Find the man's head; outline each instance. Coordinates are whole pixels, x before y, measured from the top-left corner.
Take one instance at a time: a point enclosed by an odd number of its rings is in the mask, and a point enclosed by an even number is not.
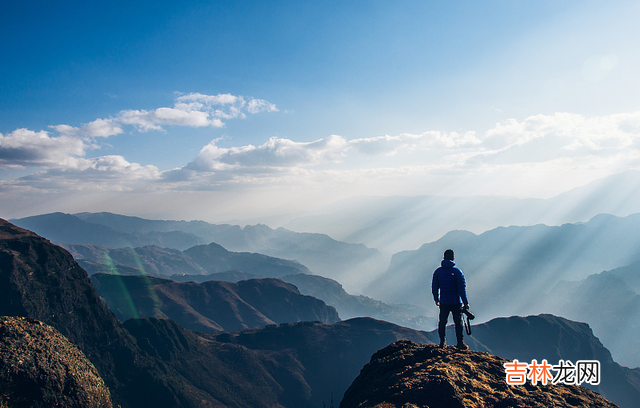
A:
[[[451,249],[447,249],[444,253],[444,258],[445,260],[449,260],[453,261],[454,259],[454,251]]]

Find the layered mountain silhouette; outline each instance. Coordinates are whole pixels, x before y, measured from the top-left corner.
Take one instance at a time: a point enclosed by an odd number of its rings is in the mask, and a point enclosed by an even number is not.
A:
[[[329,324],[340,321],[338,314],[334,308],[313,297],[302,295],[295,286],[276,279],[258,279],[242,281],[237,283],[210,281],[199,284],[193,282],[179,283],[169,280],[139,276],[125,276],[97,274],[90,277],[101,297],[121,321],[139,317],[171,319],[188,329],[209,333],[230,332],[282,323],[294,323],[302,321],[318,321]]]
[[[504,363],[509,361],[488,353],[473,351],[459,351],[452,348],[440,348],[434,345],[421,345],[406,341],[399,341],[375,353],[346,393],[339,408],[394,408],[417,407],[444,408],[488,408],[511,407],[552,408],[570,408],[578,406],[586,408],[613,408],[617,406],[596,393],[580,386],[559,384],[534,386],[530,384],[511,386],[506,384]]]
[[[36,318],[52,326],[80,347],[109,387],[114,403],[125,407],[151,406],[164,407],[282,407],[319,406],[333,395],[337,401],[377,350],[402,338],[426,344],[435,333],[417,331],[370,318],[351,319],[330,325],[310,322],[276,325],[234,333],[205,334],[187,330],[171,320],[157,319],[131,319],[122,324],[102,302],[86,274],[65,250],[32,233],[16,227],[2,220],[0,224],[0,314]],[[586,338],[593,335],[568,323],[558,337],[547,331],[564,320],[549,315],[540,321],[544,324],[528,324],[532,318],[505,322],[498,320],[498,327],[491,321],[485,324],[497,337],[492,344],[491,337],[473,344],[486,350],[498,349],[502,338],[499,333],[517,332],[523,338],[543,337],[541,341],[563,358],[565,350],[574,350],[576,344],[599,344]],[[607,381],[618,383],[622,391],[631,393],[634,403],[640,400],[633,370],[623,371],[615,362],[602,358],[602,386],[606,397],[626,408],[635,405],[624,405],[625,393],[618,395],[604,388]],[[574,358],[595,359],[597,348],[578,348]],[[628,377],[613,376],[616,371],[626,373]],[[517,342],[508,342],[514,349]]]
[[[440,264],[445,249],[453,248],[456,255],[456,263],[465,273],[470,301],[480,319],[498,316],[531,313],[529,306],[562,280],[576,280],[583,279],[592,274],[630,264],[640,259],[640,213],[622,218],[602,214],[583,224],[567,224],[557,227],[539,225],[528,227],[502,227],[477,235],[464,231],[452,231],[439,240],[423,245],[419,250],[401,252],[394,255],[389,269],[368,287],[365,294],[386,302],[400,302],[413,303],[422,307],[434,307],[430,289],[432,273]]]
[[[346,243],[335,240],[324,234],[298,233],[281,228],[275,229],[260,224],[251,226],[217,225],[199,221],[173,221],[151,220],[108,213],[83,213],[74,215],[59,213],[53,213],[11,220],[17,225],[31,230],[57,243],[66,244],[84,244],[104,246],[109,248],[138,247],[153,245],[181,250],[214,242],[230,251],[257,253],[289,260],[295,260],[309,268],[314,273],[335,279],[350,287],[361,287],[361,274],[382,273],[388,262],[388,258],[375,249],[368,248],[361,244]],[[331,253],[330,257],[325,255]]]
[[[580,281],[561,281],[555,286],[541,299],[530,306],[532,310],[552,312],[574,320],[588,322],[596,334],[612,353],[615,359],[620,362],[632,367],[640,367],[640,297],[635,286],[629,283],[634,281],[640,273],[639,263],[632,266],[592,275]]]
[[[427,310],[408,304],[388,304],[363,295],[352,295],[346,292],[339,282],[317,275],[297,274],[284,277],[280,279],[297,286],[301,293],[315,297],[322,300],[327,304],[336,308],[342,319],[366,316],[417,329],[430,329],[438,323],[435,309]]]
[[[428,312],[415,306],[398,304],[390,305],[362,295],[355,296],[347,293],[339,282],[328,278],[310,274],[306,267],[296,262],[253,253],[240,253],[228,251],[219,245],[212,244],[193,247],[185,251],[154,246],[112,249],[100,246],[75,244],[64,244],[81,266],[90,274],[107,274],[147,276],[165,278],[180,282],[191,282],[201,283],[214,280],[233,282],[257,278],[274,277],[296,285],[302,294],[315,297],[336,308],[341,317],[347,318],[368,316],[419,329],[425,329],[433,327],[436,317],[433,313],[427,317]],[[118,316],[122,319],[125,315],[129,317],[139,317],[131,312]]]
[[[34,319],[0,316],[0,403],[16,408],[42,408],[58,406],[73,408],[93,407],[98,408],[112,408],[109,390],[95,368],[81,351],[65,337],[53,328]]]
[[[271,277],[278,278],[290,274],[311,273],[305,266],[295,261],[291,261],[261,254],[232,252],[215,243],[205,245],[199,245],[183,251],[155,246],[119,248],[112,249],[100,246],[72,244],[62,244],[65,248],[71,252],[74,257],[90,274],[97,273],[115,273],[127,275],[153,275],[157,276],[186,275],[208,275],[233,271],[241,271],[252,277]]]
[[[190,233],[176,230],[168,231],[122,231],[103,224],[87,222],[73,215],[58,212],[49,214],[23,218],[19,220],[11,220],[14,224],[35,232],[55,242],[75,244],[86,244],[103,246],[112,248],[129,247],[137,247],[147,245],[185,249],[195,245],[206,243],[202,238]]]
[[[299,263],[256,253],[243,253],[231,252],[216,243],[212,243],[208,245],[195,246],[184,251],[187,256],[205,269],[207,273],[216,273],[225,272],[231,270],[240,270],[247,273],[277,278],[290,274],[301,273],[310,273],[306,267]]]

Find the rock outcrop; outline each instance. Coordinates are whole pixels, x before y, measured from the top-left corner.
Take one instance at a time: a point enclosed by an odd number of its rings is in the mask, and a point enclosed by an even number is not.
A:
[[[460,351],[453,347],[440,348],[434,345],[421,345],[406,341],[398,341],[375,353],[345,394],[339,408],[476,408],[525,407],[530,408],[575,407],[612,408],[617,406],[596,393],[583,387],[572,385],[532,385],[528,383],[519,386],[507,385],[503,363],[510,361],[487,353],[474,351]]]
[[[78,347],[52,327],[34,319],[4,316],[0,318],[0,400],[12,408],[29,407],[33,408],[61,406],[69,408],[79,407],[112,408],[110,392],[95,368]]]

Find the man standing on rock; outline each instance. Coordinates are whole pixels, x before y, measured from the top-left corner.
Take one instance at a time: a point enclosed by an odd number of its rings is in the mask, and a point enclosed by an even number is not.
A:
[[[469,304],[466,292],[466,284],[464,275],[460,269],[455,266],[453,250],[447,249],[444,253],[444,258],[441,263],[441,267],[437,268],[434,272],[432,280],[432,292],[436,305],[440,307],[438,328],[438,332],[440,339],[440,347],[446,346],[445,331],[449,313],[451,313],[454,321],[457,340],[457,348],[465,350],[469,347],[463,342],[462,311],[462,307],[469,309]]]

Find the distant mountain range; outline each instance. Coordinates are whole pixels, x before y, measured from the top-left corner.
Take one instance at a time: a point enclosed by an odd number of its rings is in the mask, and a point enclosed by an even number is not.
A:
[[[79,264],[90,274],[112,274],[126,276],[148,276],[158,278],[167,278],[177,282],[194,282],[201,283],[213,280],[231,282],[238,282],[243,280],[270,277],[278,278],[297,286],[302,294],[315,297],[336,308],[342,318],[346,318],[368,316],[419,329],[429,329],[435,326],[436,318],[434,312],[427,316],[427,312],[415,306],[398,304],[391,305],[360,295],[356,296],[348,294],[338,281],[316,275],[310,275],[308,269],[299,263],[258,254],[231,252],[214,243],[191,248],[183,252],[175,249],[152,246],[112,249],[95,245],[63,244],[64,249],[69,250]],[[123,318],[136,317],[132,312],[118,317]],[[152,313],[140,314],[149,317],[158,317]]]
[[[286,275],[278,279],[296,286],[300,293],[317,298],[336,309],[342,319],[350,319],[356,317],[370,317],[391,322],[397,324],[422,330],[429,330],[437,325],[437,317],[433,311],[427,316],[428,311],[409,304],[389,304],[361,295],[352,295],[346,292],[340,283],[334,280],[316,275],[305,274]],[[241,271],[234,270],[226,272],[203,275],[174,275],[166,277],[177,282],[195,282],[200,283],[212,281],[238,282],[244,280],[260,278],[259,276],[245,273]]]
[[[278,278],[286,275],[302,273],[307,274],[311,272],[305,266],[295,261],[291,261],[255,253],[246,253],[232,252],[215,243],[205,245],[199,245],[184,251],[175,249],[152,246],[120,248],[113,249],[94,245],[62,244],[89,273],[116,273],[126,275],[151,275],[160,276],[183,275],[208,275],[236,270],[240,270],[253,277],[271,277]]]
[[[436,333],[413,330],[370,318],[358,318],[329,325],[310,322],[276,325],[234,333],[209,335],[186,330],[171,320],[151,319],[131,319],[121,324],[102,302],[85,273],[66,251],[31,233],[0,219],[0,315],[35,317],[52,326],[79,346],[96,368],[110,389],[114,404],[125,408],[141,406],[173,407],[210,406],[249,408],[320,406],[334,396],[337,402],[375,351],[397,340],[405,339],[426,344]],[[566,359],[600,359],[602,364],[602,391],[606,397],[624,408],[635,406],[640,397],[638,370],[624,369],[614,362],[586,325],[551,316],[491,320],[473,334],[489,333],[472,344],[483,350],[513,350],[518,355],[545,358],[544,350],[553,350],[555,356]]]
[[[348,319],[356,317],[370,317],[421,330],[429,330],[437,326],[437,311],[433,309],[427,310],[408,304],[388,304],[363,295],[352,295],[347,293],[339,282],[334,280],[315,275],[299,274],[282,277],[283,281],[294,284],[303,294],[315,297],[322,300],[327,304],[336,308],[342,319]]]
[[[446,248],[454,248],[457,265],[465,272],[470,303],[481,319],[499,316],[527,313],[527,307],[562,280],[577,280],[602,271],[630,264],[640,259],[640,213],[622,218],[600,214],[585,224],[567,224],[557,227],[539,225],[527,227],[502,227],[477,235],[464,231],[452,231],[436,242],[425,244],[418,250],[401,252],[394,255],[389,269],[366,289],[367,294],[383,301],[392,302],[404,301],[424,307],[433,307],[434,302],[431,294],[431,282],[433,271],[439,266]]]
[[[524,199],[488,196],[465,196],[465,191],[459,191],[456,197],[445,196],[383,197],[359,197],[338,202],[313,214],[293,219],[283,224],[285,228],[296,231],[325,233],[340,241],[361,243],[388,253],[394,253],[407,250],[415,250],[425,243],[436,241],[452,230],[465,230],[479,234],[497,227],[515,225],[530,226],[542,223],[549,225],[584,222],[599,214],[610,214],[622,217],[640,212],[640,171],[629,171],[598,180],[548,199]]]
[[[640,367],[640,297],[637,286],[628,282],[636,282],[640,273],[640,263],[635,263],[630,266],[592,275],[580,281],[561,281],[546,294],[530,306],[531,311],[545,311],[561,315],[574,320],[588,322],[596,334],[612,353],[616,361],[632,367]]]
[[[125,276],[97,274],[91,276],[92,283],[102,298],[121,321],[139,317],[171,319],[188,329],[209,333],[231,332],[283,323],[294,323],[302,321],[318,321],[329,325],[340,321],[338,314],[334,308],[313,297],[302,295],[295,286],[276,279],[252,279],[237,283],[210,281],[199,284],[193,282],[179,283],[164,279],[152,278],[145,276]]]
[[[83,213],[74,215],[59,213],[53,213],[11,220],[14,224],[33,231],[57,243],[68,244],[96,245],[110,248],[141,247],[150,245],[183,250],[199,245],[215,243],[232,252],[244,252],[257,253],[288,260],[294,260],[306,266],[313,273],[338,280],[349,289],[356,292],[360,291],[363,286],[362,276],[375,276],[385,270],[389,258],[377,250],[368,248],[363,245],[339,242],[323,234],[297,233],[281,228],[274,230],[264,225],[245,226],[215,225],[200,221],[170,221],[150,220],[107,213]]]

